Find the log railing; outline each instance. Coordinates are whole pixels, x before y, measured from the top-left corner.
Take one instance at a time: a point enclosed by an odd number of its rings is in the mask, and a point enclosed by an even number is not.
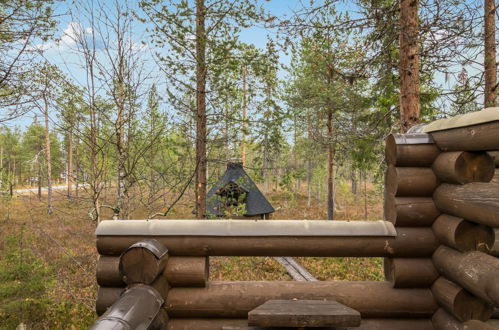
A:
[[[499,317],[499,257],[499,244],[495,233],[499,227],[499,179],[495,166],[499,167],[499,109],[489,109],[449,120],[436,121],[427,126],[424,133],[390,135],[386,142],[386,159],[387,165],[384,207],[386,221],[329,221],[161,220],[103,221],[97,229],[97,248],[100,255],[97,267],[97,281],[99,288],[96,307],[99,315],[105,313],[94,326],[101,330],[113,320],[150,329],[237,329],[246,327],[248,312],[267,301],[275,299],[335,300],[360,312],[362,319],[360,329],[438,329],[495,329],[499,323],[492,318]],[[326,257],[384,257],[385,282],[334,281],[330,282],[209,282],[209,256],[303,256]],[[131,295],[137,301],[148,299],[163,303],[158,310],[151,301],[148,314],[131,302]],[[127,309],[134,310],[132,314],[122,315],[116,311]],[[143,242],[154,238],[154,244]]]

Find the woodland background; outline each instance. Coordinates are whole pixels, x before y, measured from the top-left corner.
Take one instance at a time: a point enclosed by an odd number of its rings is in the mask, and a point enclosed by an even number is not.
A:
[[[0,256],[0,327],[13,328],[22,322],[33,328],[86,328],[93,320],[95,254],[93,230],[102,219],[205,218],[206,190],[223,174],[228,159],[241,158],[247,171],[278,210],[275,219],[382,219],[383,139],[388,135],[442,117],[465,113],[496,105],[496,5],[494,1],[416,0],[289,1],[237,0],[153,0],[131,1],[77,0],[73,1],[12,0],[0,2]],[[306,259],[301,261],[320,279],[382,279],[380,260],[347,258]],[[290,279],[271,258],[216,258],[212,260],[212,277],[228,279]]]

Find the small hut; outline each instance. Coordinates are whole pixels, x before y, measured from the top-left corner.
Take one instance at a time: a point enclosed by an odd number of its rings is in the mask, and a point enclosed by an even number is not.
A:
[[[257,186],[245,171],[241,162],[236,162],[232,161],[228,163],[226,172],[210,190],[207,195],[207,213],[208,217],[255,218],[267,219],[275,210],[258,188]]]

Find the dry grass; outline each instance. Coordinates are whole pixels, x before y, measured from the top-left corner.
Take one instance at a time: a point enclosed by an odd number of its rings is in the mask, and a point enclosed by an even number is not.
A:
[[[47,215],[45,202],[37,199],[35,195],[20,196],[10,201],[2,200],[0,207],[0,256],[5,248],[5,237],[10,236],[21,236],[34,254],[42,259],[44,264],[54,270],[55,282],[48,293],[52,300],[71,307],[62,311],[58,310],[52,311],[51,328],[87,328],[94,318],[94,306],[96,289],[95,268],[97,257],[94,234],[95,226],[88,218],[89,202],[81,199],[69,202],[62,191],[56,191],[53,215]],[[291,280],[285,269],[272,258],[262,257],[212,257],[211,262],[210,278],[214,280]],[[313,274],[321,280],[382,280],[381,262],[380,258],[299,258],[298,260]],[[306,207],[307,202],[305,194],[299,194],[296,200],[293,193],[273,192],[268,195],[275,208],[279,208],[273,219],[324,219],[326,214],[325,203],[313,200],[311,207]],[[340,206],[337,213],[338,219],[362,219],[364,215],[364,201],[361,195],[356,201],[344,184],[338,187],[338,202]],[[373,186],[369,186],[367,194],[368,219],[378,219],[382,217],[381,193]],[[178,206],[170,217],[175,218],[193,218],[191,206],[187,203]],[[147,214],[147,210],[139,209],[133,213],[133,219],[144,218]],[[70,325],[61,323],[64,318],[71,320]],[[107,210],[103,216],[111,218],[111,214]],[[61,313],[71,313],[66,316]]]

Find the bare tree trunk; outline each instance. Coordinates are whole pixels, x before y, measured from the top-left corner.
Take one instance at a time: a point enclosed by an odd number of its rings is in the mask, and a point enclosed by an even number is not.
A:
[[[241,155],[243,167],[246,165],[246,128],[247,106],[247,90],[246,83],[247,75],[246,66],[243,67],[243,72],[242,76],[243,80],[243,85],[242,89],[243,97],[243,107],[242,130],[242,148]]]
[[[400,93],[401,132],[405,133],[410,128],[420,122],[420,86],[419,81],[420,61],[418,37],[419,32],[418,11],[418,0],[400,0],[400,78],[401,82]]]
[[[74,173],[75,191],[75,197],[78,198],[79,192],[78,193],[79,185],[79,179],[78,181],[79,176],[78,157],[78,153],[79,149],[78,146],[79,144],[77,139],[74,154],[74,162],[75,160]]]
[[[333,137],[333,113],[332,109],[329,109],[327,114],[328,118],[327,117],[328,140],[328,159],[327,168],[328,176],[327,180],[328,184],[327,212],[327,220],[333,220],[334,218],[335,203],[334,202],[334,160],[335,152],[333,142],[332,143]]]
[[[38,168],[38,187],[37,192],[38,200],[42,201],[41,200],[41,195],[42,185],[42,181],[41,168],[39,160],[37,160]]]
[[[312,163],[310,157],[309,157],[307,161],[307,207],[311,207],[311,203],[312,187]]]
[[[357,191],[358,189],[358,185],[357,174],[356,169],[352,167],[351,172],[351,191],[354,196],[355,202],[357,199],[358,195]]]
[[[52,197],[52,173],[51,152],[50,137],[49,124],[48,103],[47,96],[43,94],[45,110],[44,112],[45,122],[45,146],[46,150],[47,172],[47,200],[48,214],[53,214]]]
[[[68,177],[67,184],[67,195],[70,200],[72,192],[73,176],[73,134],[71,128],[68,135],[68,162],[67,179]]]
[[[367,197],[367,174],[365,170],[363,174],[364,178],[364,214],[365,212],[364,217],[367,221],[368,216],[368,212]]]
[[[484,11],[484,43],[485,47],[484,66],[485,86],[484,99],[484,107],[492,107],[496,106],[496,98],[497,94],[496,90],[497,86],[496,48],[495,31],[495,0],[485,0]]]
[[[206,171],[207,167],[206,150],[207,129],[206,102],[206,77],[207,73],[206,58],[206,42],[205,19],[205,9],[204,0],[196,0],[196,46],[197,66],[196,79],[197,83],[196,94],[197,103],[196,132],[196,164],[197,168],[196,183],[196,212],[198,220],[206,217]]]

